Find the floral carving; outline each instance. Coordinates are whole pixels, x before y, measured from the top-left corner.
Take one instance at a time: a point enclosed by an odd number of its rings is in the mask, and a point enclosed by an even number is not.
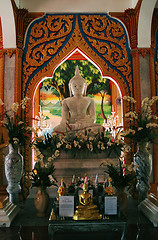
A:
[[[36,22],[32,27],[29,34],[28,35],[28,40],[27,49],[24,49],[24,60],[23,64],[24,82],[26,83],[33,73],[39,68],[53,57],[63,45],[67,37],[71,32],[72,31],[73,17],[72,15],[65,15],[61,16],[57,15],[53,16],[49,15],[46,15],[44,20],[39,22]]]
[[[128,49],[128,41],[122,24],[115,19],[106,14],[86,15],[79,14],[69,15],[54,15],[48,14],[43,17],[34,21],[30,26],[27,33],[23,59],[23,97],[26,96],[33,99],[34,90],[41,79],[47,76],[51,76],[55,69],[63,59],[76,49],[79,49],[99,66],[104,76],[108,75],[117,81],[123,91],[123,95],[133,95],[133,86],[137,82],[133,83],[131,61],[130,49]],[[28,117],[32,118],[32,112],[27,104],[26,107]],[[29,147],[26,151],[26,158],[30,160],[30,150]],[[123,106],[126,113],[129,109],[129,105],[128,103]]]
[[[84,36],[88,42],[93,48],[95,50],[107,61],[108,65],[110,64],[113,68],[115,68],[119,71],[128,79],[131,74],[131,62],[129,58],[128,51],[126,44],[127,44],[127,40],[125,36],[125,31],[123,27],[120,23],[113,20],[109,17],[107,15],[101,16],[97,15],[93,15],[93,17],[90,15],[82,15],[80,16],[82,27],[82,31],[84,32]]]

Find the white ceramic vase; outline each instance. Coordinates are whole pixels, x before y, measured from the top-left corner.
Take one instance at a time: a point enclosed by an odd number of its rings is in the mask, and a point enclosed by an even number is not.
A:
[[[19,149],[18,145],[14,146],[14,148],[12,144],[9,144],[9,153],[6,155],[5,160],[5,172],[6,178],[8,182],[7,191],[9,194],[9,201],[17,205],[19,201],[19,197],[18,197],[20,189],[20,181],[22,176],[23,170],[23,156],[19,153]]]

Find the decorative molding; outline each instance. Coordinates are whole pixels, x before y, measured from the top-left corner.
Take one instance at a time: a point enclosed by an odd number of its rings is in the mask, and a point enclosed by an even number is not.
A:
[[[14,54],[16,53],[16,49],[4,49],[2,50],[4,54],[8,56],[10,59],[13,55]]]
[[[116,19],[111,17],[107,14],[98,14],[92,15],[88,14],[62,15],[57,15],[47,14],[30,24],[27,33],[23,57],[23,97],[26,96],[32,99],[36,87],[40,80],[47,76],[51,76],[56,67],[73,51],[76,49],[80,49],[86,56],[98,65],[102,72],[103,76],[110,76],[118,83],[122,91],[123,95],[128,95],[133,96],[133,90],[134,86],[132,74],[132,60],[128,43],[128,37],[123,25]],[[32,112],[27,105],[27,118],[32,118]],[[124,112],[129,111],[129,103],[124,103]],[[30,162],[26,162],[26,170],[31,167],[31,159]],[[26,159],[29,159],[28,155],[31,154],[27,148]]]
[[[16,27],[16,35],[17,43],[16,41],[17,47],[17,48],[22,49],[24,45],[24,40],[26,32],[26,30],[28,26],[31,22],[32,21],[37,18],[42,16],[46,13],[42,12],[34,13],[28,12],[28,10],[23,8],[24,9],[19,9],[17,8],[14,0],[11,0],[12,5],[14,14],[15,21]]]
[[[155,46],[156,34],[158,27],[158,8],[155,8],[153,14],[152,20],[151,31],[151,47],[154,48]]]
[[[143,58],[148,54],[150,53],[150,48],[138,48],[138,53],[142,55]]]
[[[142,0],[139,0],[137,3],[136,7],[133,10],[133,8],[125,10],[125,12],[124,13],[116,12],[110,12],[110,15],[115,17],[121,20],[124,24],[125,25],[128,32],[130,42],[130,46],[133,50],[134,49],[137,47],[138,41],[137,30],[138,32],[138,21],[140,9],[142,2]]]

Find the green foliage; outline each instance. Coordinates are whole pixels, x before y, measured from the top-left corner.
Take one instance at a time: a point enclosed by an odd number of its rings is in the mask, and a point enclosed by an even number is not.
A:
[[[49,167],[45,167],[41,165],[40,161],[38,162],[36,162],[34,168],[31,173],[31,176],[32,186],[38,187],[41,186],[43,188],[48,187],[52,185],[53,185],[57,186],[56,181],[56,180],[53,175],[53,174],[55,170],[55,168],[53,164],[52,163]]]
[[[46,90],[51,89],[52,93],[59,97],[60,94],[60,99],[64,98],[69,97],[69,93],[68,84],[70,80],[75,74],[76,67],[78,64],[80,72],[80,73],[82,77],[86,80],[87,84],[87,94],[94,94],[98,93],[102,91],[109,93],[110,89],[108,81],[105,80],[107,79],[102,79],[101,75],[99,71],[93,64],[86,60],[67,60],[58,67],[54,73],[52,78],[45,79],[40,87],[44,87]]]
[[[25,109],[26,103],[29,100],[26,98],[22,100],[20,104],[18,103],[13,103],[12,107],[10,110],[6,110],[6,109],[0,98],[2,107],[3,105],[3,113],[0,117],[1,117],[1,121],[0,122],[5,129],[7,130],[9,139],[9,144],[10,142],[13,146],[18,144],[18,145],[22,146],[25,145],[26,141],[30,140],[31,132],[32,134],[32,129],[29,125],[26,119],[21,117],[22,110]]]
[[[60,151],[72,152],[71,153],[74,158],[77,154],[79,154],[83,157],[89,156],[87,155],[91,153],[98,154],[104,152],[107,157],[119,157],[121,153],[121,149],[125,146],[123,141],[117,139],[113,139],[109,132],[105,133],[103,132],[101,133],[94,133],[92,137],[92,132],[84,131],[86,132],[81,134],[75,131],[73,131],[73,132],[62,135],[54,133],[52,136],[48,134],[44,136],[35,139],[34,143],[32,144],[40,151],[37,151],[38,155],[40,155],[36,157],[39,158],[41,154],[42,154],[44,158],[47,157],[51,157],[52,159],[53,160],[60,155]]]
[[[33,146],[37,148],[43,156],[45,158],[47,158],[54,154],[54,153],[56,150],[56,146],[59,140],[57,135],[56,134],[53,138],[50,134],[47,133],[45,136],[39,137],[35,137],[35,138],[32,144],[33,144]]]
[[[152,109],[153,104],[157,102],[158,100],[158,96],[153,96],[150,100],[148,97],[144,98],[141,102],[141,111],[139,108],[137,112],[135,111],[131,111],[126,113],[125,115],[125,119],[129,124],[130,128],[125,130],[122,134],[122,136],[129,138],[135,142],[136,143],[144,143],[149,142],[154,143],[157,139],[158,135],[157,132],[158,126],[157,122],[158,118],[156,114],[154,114]],[[129,102],[135,104],[136,101],[131,97],[127,96],[122,97],[124,100]]]
[[[109,176],[112,180],[112,185],[117,189],[121,188],[125,188],[127,185],[130,188],[135,178],[135,174],[134,171],[129,171],[124,165],[120,159],[119,158],[119,162],[117,166],[115,166],[112,164],[107,164],[107,170],[104,172],[109,175]]]

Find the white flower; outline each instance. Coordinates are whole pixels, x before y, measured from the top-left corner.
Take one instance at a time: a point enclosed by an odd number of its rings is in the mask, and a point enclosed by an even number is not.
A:
[[[105,148],[102,144],[101,149],[101,150],[105,150]]]
[[[0,122],[1,123],[4,125],[4,124],[8,124],[6,120],[3,120],[1,121]]]
[[[16,113],[17,112],[19,107],[19,103],[17,102],[15,103],[13,103],[12,106],[12,111]]]
[[[54,177],[53,179],[52,175],[48,175],[50,182],[53,183],[54,181]]]
[[[51,162],[52,160],[52,158],[50,157],[48,157],[48,162]]]
[[[144,128],[140,127],[139,126],[138,131],[140,131]]]
[[[14,144],[18,144],[19,143],[19,139],[17,138],[13,138]]]
[[[40,160],[44,161],[43,160],[44,156],[41,154],[37,156],[41,159]]]
[[[98,143],[97,147],[100,149],[101,148],[101,144]]]
[[[70,144],[66,144],[66,148],[69,149],[71,149],[71,145]]]
[[[154,123],[148,123],[146,126],[146,128],[153,128],[151,127],[155,128],[158,128],[158,124]]]
[[[23,110],[24,108],[25,110],[26,106],[27,101],[32,100],[30,98],[26,97],[21,101],[21,106]]]
[[[149,98],[147,97],[143,99],[141,103],[142,106],[145,104],[149,103]]]
[[[91,137],[90,136],[89,141],[93,141],[94,139],[95,138]]]
[[[24,124],[24,122],[23,121],[19,121],[18,124],[19,125]]]
[[[58,144],[55,146],[58,148],[60,148],[61,144],[62,145],[59,141]]]
[[[90,145],[90,151],[93,151],[93,146],[91,142]]]
[[[3,101],[2,100],[1,98],[0,100],[0,106],[4,105]]]
[[[125,100],[129,102],[135,103],[137,101],[135,99],[129,96],[125,96],[124,95],[123,100]]]
[[[153,96],[152,99],[154,102],[157,101],[158,101],[158,96]]]
[[[107,142],[108,147],[109,146],[112,146],[112,143],[111,142]]]
[[[129,118],[127,117],[129,117],[133,118],[138,119],[137,113],[135,111],[133,112],[129,112],[125,114],[125,117]]]
[[[59,150],[56,150],[54,154],[55,157],[58,157],[60,152]]]
[[[76,148],[77,147],[79,143],[78,142],[74,140],[74,147]]]
[[[86,145],[88,149],[90,149],[90,145],[88,144]]]
[[[135,130],[131,129],[127,129],[129,130],[126,130],[122,132],[122,136],[126,136],[131,133],[132,134],[134,135],[135,134]]]
[[[135,134],[135,130],[129,129],[129,132],[134,135]]]

